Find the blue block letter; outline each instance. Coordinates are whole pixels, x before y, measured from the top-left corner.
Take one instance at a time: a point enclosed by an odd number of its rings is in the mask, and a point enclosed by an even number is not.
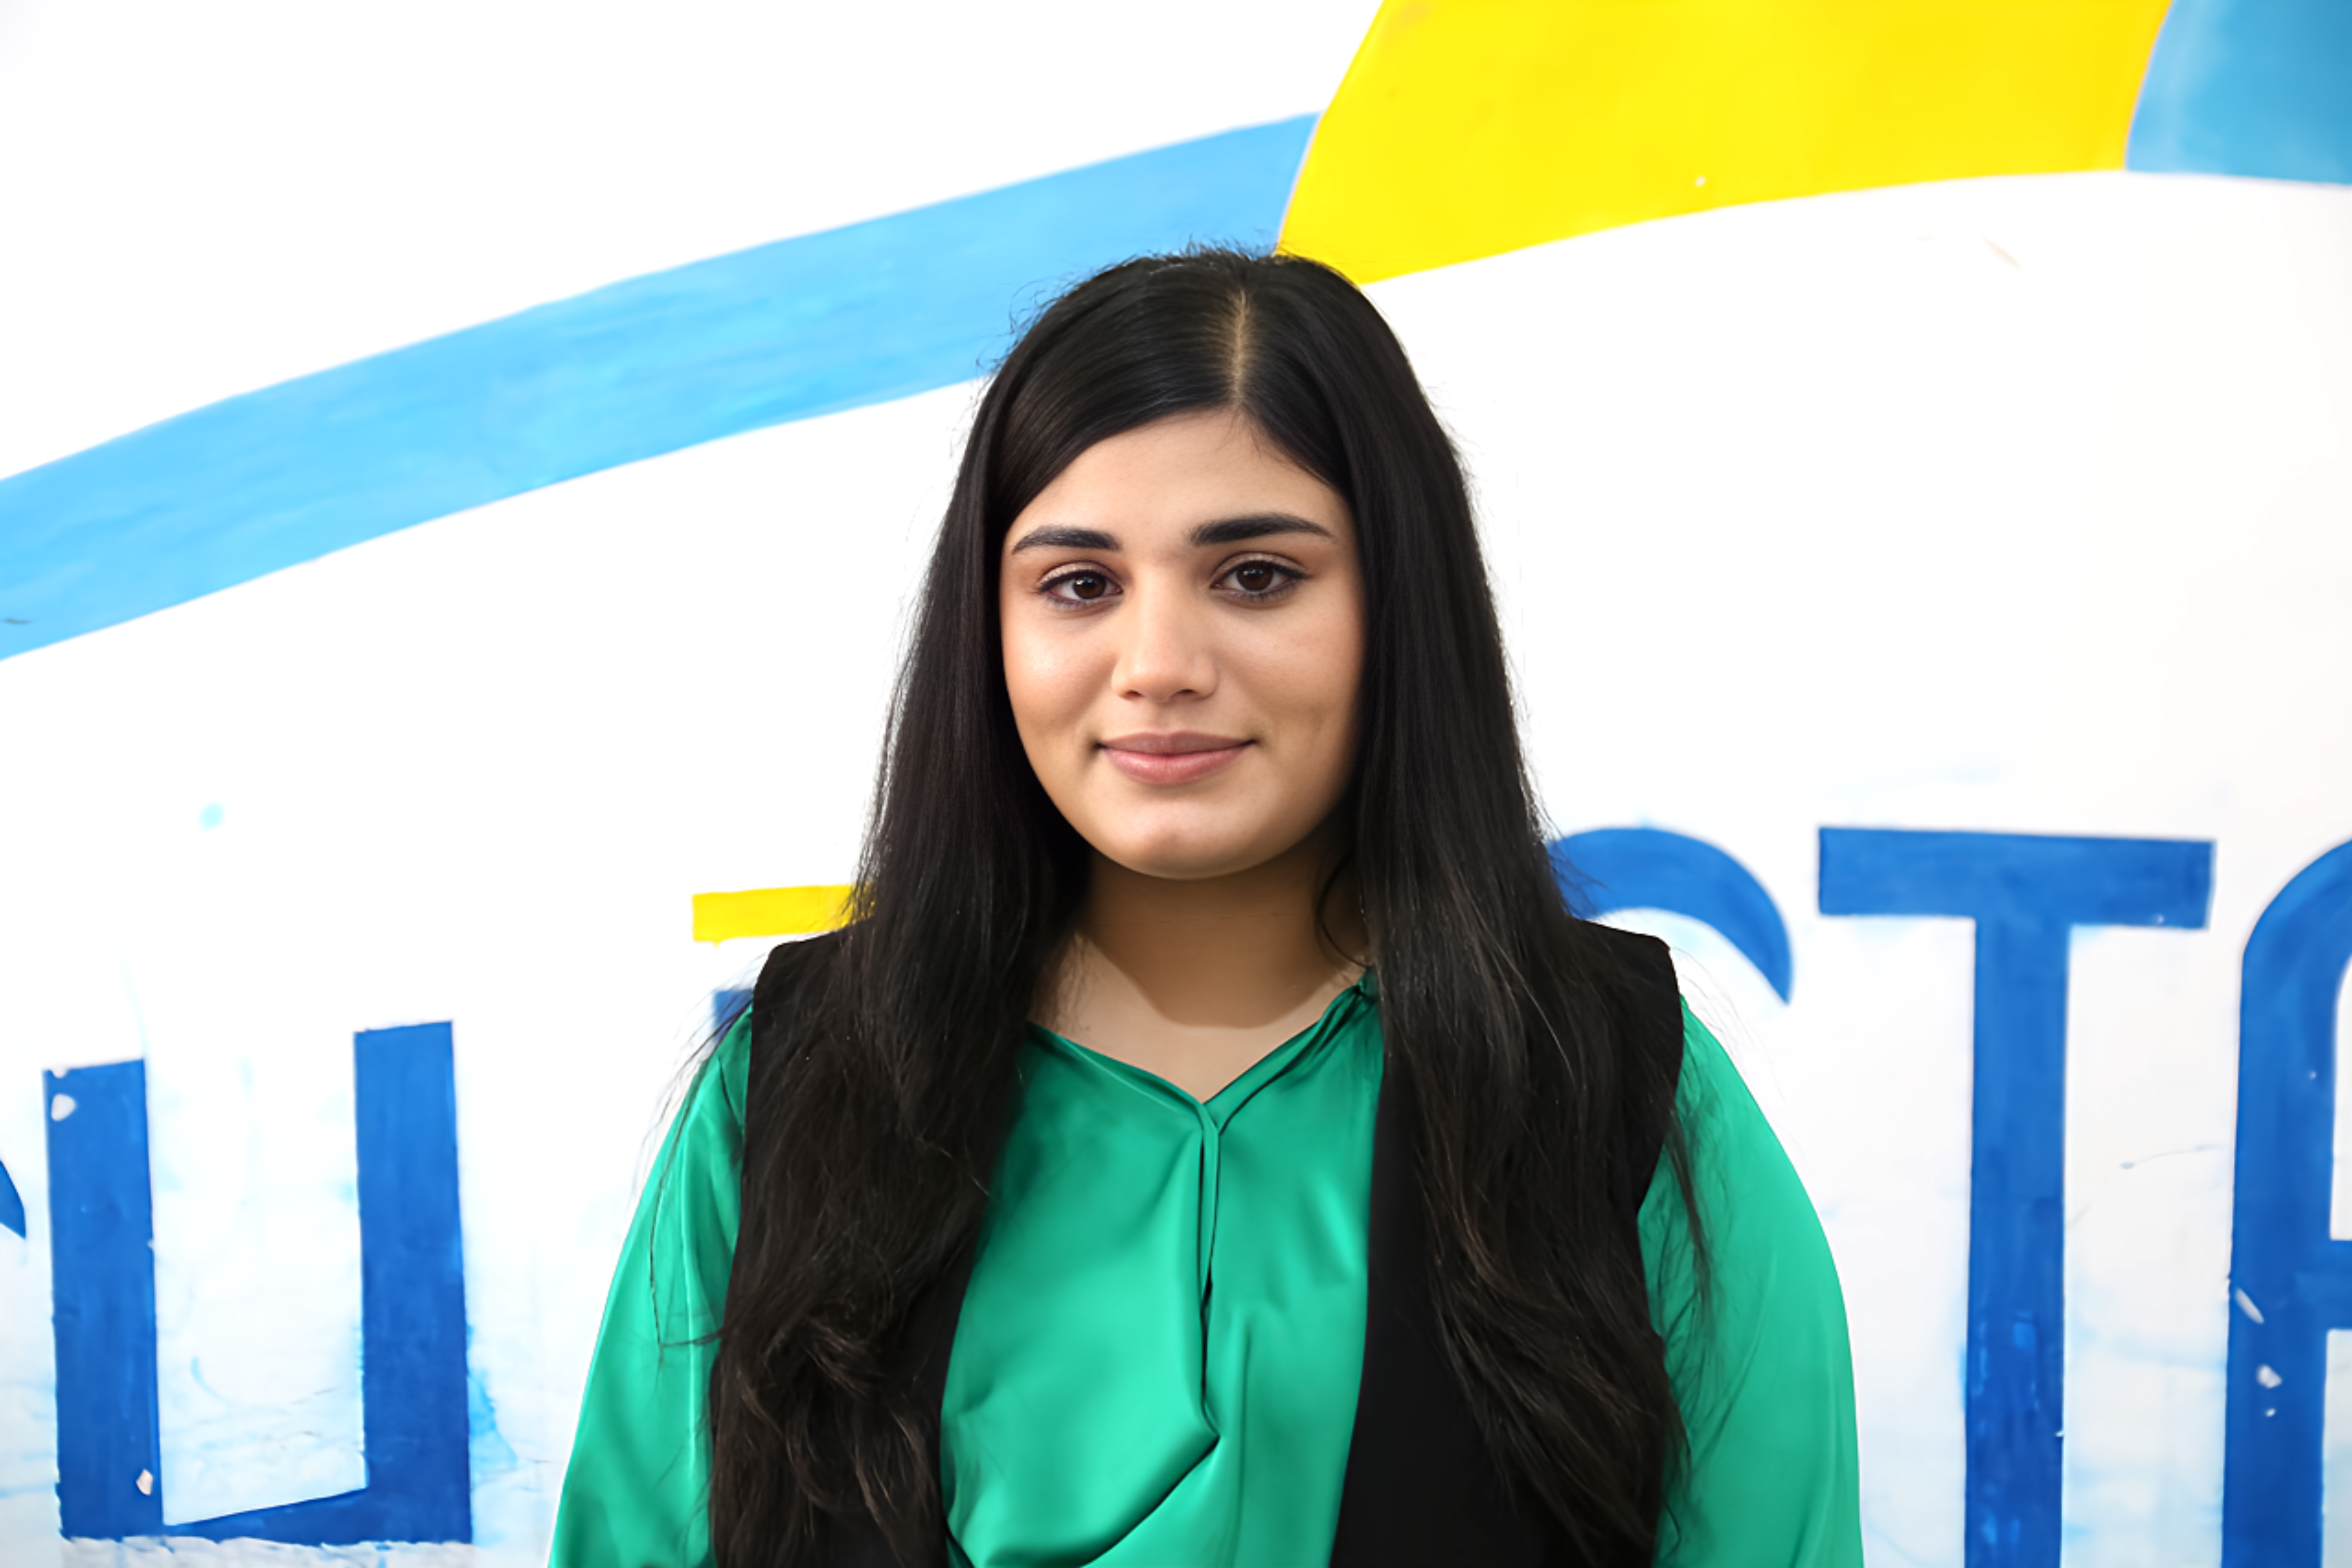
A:
[[[328,1546],[377,1542],[460,1542],[471,1541],[468,1407],[451,1028],[437,1024],[362,1033],[354,1040],[356,1147],[362,1283],[362,1434],[368,1481],[359,1491],[167,1527],[171,1534]],[[133,1060],[47,1076],[61,1526],[65,1536],[112,1540],[164,1534],[144,1063]]]
[[[4,1164],[0,1164],[0,1227],[13,1232],[21,1238],[27,1237],[26,1217],[21,1197]]]
[[[1792,963],[1785,923],[1772,898],[1738,860],[1704,840],[1655,828],[1616,828],[1588,831],[1559,839],[1550,846],[1551,861],[1570,910],[1580,917],[1596,920],[1622,909],[1652,908],[1701,921],[1726,938],[1751,963],[1785,1003],[1792,986]]]
[[[2322,1551],[2323,1439],[2326,1336],[2331,1329],[2352,1328],[2352,1243],[2333,1238],[2331,1222],[2338,988],[2352,954],[2352,842],[2330,850],[2288,883],[2259,920],[2245,950],[2242,971],[2223,1506],[2224,1568],[2318,1568]]]
[[[2080,925],[2203,926],[2210,900],[2211,845],[2198,842],[1823,828],[1819,899],[1823,914],[1967,917],[1976,921],[1971,1189],[1966,1359],[1966,1562],[1973,1568],[2057,1568],[2060,1553],[2063,1347],[2063,1210],[2065,1033],[2071,928]]]

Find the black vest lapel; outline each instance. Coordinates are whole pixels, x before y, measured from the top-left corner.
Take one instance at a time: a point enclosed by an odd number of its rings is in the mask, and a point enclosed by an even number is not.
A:
[[[1492,1459],[1440,1343],[1428,1282],[1428,1241],[1406,1133],[1409,1090],[1393,1070],[1384,1075],[1376,1115],[1369,1240],[1369,1297],[1363,1370],[1331,1562],[1334,1568],[1427,1568],[1430,1564],[1535,1565],[1543,1563],[1547,1532],[1516,1508]]]
[[[1376,1116],[1370,1225],[1368,1310],[1363,1372],[1332,1558],[1333,1568],[1423,1568],[1436,1563],[1496,1568],[1541,1568],[1568,1560],[1564,1535],[1549,1517],[1518,1502],[1490,1455],[1441,1346],[1430,1289],[1428,1237],[1407,1134],[1411,1089],[1392,1068],[1385,1074]],[[1682,1048],[1681,1003],[1668,949],[1654,939],[1596,926],[1590,928],[1621,967],[1618,1016],[1622,1049],[1653,1053],[1671,1066],[1664,1100],[1626,1107],[1619,1134],[1622,1187],[1613,1194],[1632,1226],[1649,1185],[1673,1112],[1671,1086],[1679,1075]]]
[[[915,1305],[908,1323],[907,1352],[917,1393],[916,1408],[930,1414],[929,1455],[932,1474],[939,1474],[940,1420],[955,1334],[975,1255],[968,1248],[961,1260],[933,1284]],[[936,1542],[927,1543],[926,1556],[907,1563],[894,1554],[882,1532],[869,1514],[838,1517],[821,1560],[831,1568],[947,1568],[948,1559],[944,1529]]]

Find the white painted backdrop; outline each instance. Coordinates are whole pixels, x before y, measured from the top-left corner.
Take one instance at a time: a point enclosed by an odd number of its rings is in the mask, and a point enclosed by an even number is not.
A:
[[[2069,1016],[2067,1562],[2186,1567],[2217,1561],[2238,961],[2254,917],[2288,878],[2352,829],[2352,190],[2240,180],[2109,174],[1971,181],[1728,210],[1593,236],[1376,286],[1475,470],[1544,797],[1560,829],[1653,824],[1714,841],[1755,870],[1790,921],[1796,986],[1786,1006],[1706,927],[1659,916],[1824,1213],[1853,1318],[1872,1563],[1958,1563],[1971,942],[1966,922],[1818,917],[1815,834],[1824,825],[2211,838],[2219,847],[2210,929],[2078,935]],[[361,1484],[350,1042],[355,1028],[454,1020],[474,1405],[474,1547],[436,1555],[504,1565],[541,1561],[609,1269],[669,1092],[721,986],[755,968],[762,943],[693,944],[687,901],[696,891],[847,879],[903,610],[973,395],[968,385],[709,444],[446,518],[114,628],[0,661],[0,1152],[31,1213],[30,1243],[0,1233],[0,1561],[142,1562],[163,1549],[58,1544],[40,1068],[145,1058],[152,1122],[165,1494],[175,1520],[292,1500]],[[974,7],[83,5],[0,0],[0,475],[199,405],[635,274],[1323,105],[1370,16],[1368,2]],[[335,1551],[185,1546],[191,1562],[340,1560]]]

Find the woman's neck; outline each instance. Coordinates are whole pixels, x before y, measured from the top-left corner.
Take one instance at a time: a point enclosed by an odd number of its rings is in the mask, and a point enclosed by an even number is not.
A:
[[[1332,999],[1360,976],[1364,937],[1347,880],[1325,892],[1328,852],[1318,837],[1261,866],[1225,878],[1179,882],[1141,875],[1097,857],[1078,928],[1058,962],[1039,1021],[1091,1049],[1153,1073],[1204,1101],[1284,1041],[1310,1026]]]

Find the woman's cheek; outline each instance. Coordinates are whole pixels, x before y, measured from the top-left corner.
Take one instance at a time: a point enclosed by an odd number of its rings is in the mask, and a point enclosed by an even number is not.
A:
[[[1265,678],[1273,689],[1287,697],[1285,705],[1318,728],[1345,729],[1350,724],[1361,675],[1360,627],[1354,616],[1336,614],[1319,617],[1283,647],[1277,667],[1267,669]]]
[[[1098,668],[1103,660],[1086,637],[1040,638],[1028,670],[1032,700],[1045,722],[1066,731],[1081,724],[1103,681]]]
[[[1013,628],[1009,624],[1004,647],[1008,698],[1033,765],[1049,784],[1073,772],[1085,741],[1085,722],[1099,684],[1093,668],[1101,661],[1085,646],[1087,639],[1049,635],[1069,628]]]

